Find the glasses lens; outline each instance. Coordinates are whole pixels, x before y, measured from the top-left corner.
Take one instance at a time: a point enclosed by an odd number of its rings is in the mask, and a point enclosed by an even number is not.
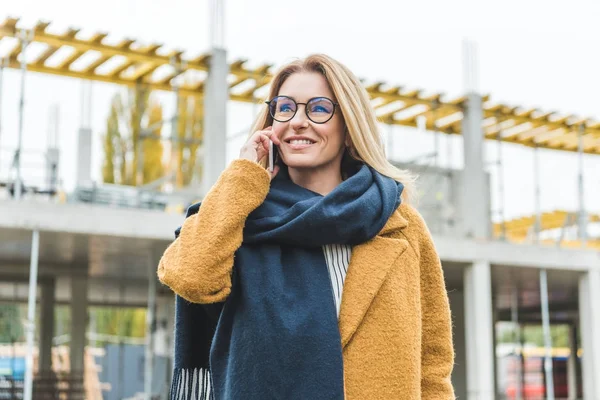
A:
[[[272,99],[269,105],[270,113],[272,117],[276,120],[281,122],[285,122],[291,119],[294,115],[296,111],[297,107],[296,103],[290,98],[282,96],[279,96]]]
[[[334,111],[334,105],[332,101],[327,98],[313,98],[307,105],[307,112],[310,119],[317,123],[322,123],[327,121],[331,118]]]

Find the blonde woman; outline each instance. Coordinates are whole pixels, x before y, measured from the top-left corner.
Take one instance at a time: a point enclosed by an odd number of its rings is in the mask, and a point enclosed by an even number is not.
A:
[[[269,97],[237,159],[229,165],[201,203],[192,206],[175,239],[162,256],[158,269],[159,279],[177,294],[175,364],[171,395],[173,399],[261,400],[272,399],[298,400],[435,399],[454,399],[450,378],[454,358],[449,305],[440,262],[424,220],[408,202],[414,190],[414,179],[408,172],[397,169],[386,160],[375,117],[366,92],[356,77],[342,64],[325,55],[313,55],[285,66],[273,78]],[[269,156],[275,157],[275,168],[266,168]]]

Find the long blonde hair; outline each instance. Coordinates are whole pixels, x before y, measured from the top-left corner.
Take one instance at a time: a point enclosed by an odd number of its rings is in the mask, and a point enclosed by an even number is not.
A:
[[[272,80],[268,98],[270,99],[278,95],[280,88],[288,77],[295,73],[304,72],[314,72],[322,74],[325,78],[339,104],[342,115],[350,140],[348,151],[351,157],[370,166],[380,173],[402,183],[404,187],[402,199],[408,202],[415,196],[415,185],[416,177],[410,171],[397,168],[388,161],[378,127],[375,111],[370,102],[368,93],[354,74],[345,66],[331,57],[321,54],[314,54],[302,59],[294,61],[282,67],[276,74]],[[268,107],[264,107],[257,117],[249,135],[272,124],[273,120],[268,111]],[[266,159],[260,163],[266,167]]]

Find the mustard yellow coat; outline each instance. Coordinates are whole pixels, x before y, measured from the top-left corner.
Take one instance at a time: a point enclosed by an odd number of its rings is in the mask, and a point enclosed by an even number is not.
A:
[[[455,399],[450,379],[454,358],[449,304],[440,261],[432,242],[431,236],[420,214],[412,206],[403,204],[398,208],[378,235],[367,242],[354,246],[343,290],[339,323],[343,352],[346,400],[431,399]],[[181,297],[195,303],[208,303],[224,301],[231,291],[231,276],[235,252],[242,242],[244,224],[248,215],[264,201],[270,186],[270,174],[256,163],[245,160],[234,160],[222,174],[203,201],[199,212],[185,220],[178,238],[166,250],[158,266],[159,279]]]

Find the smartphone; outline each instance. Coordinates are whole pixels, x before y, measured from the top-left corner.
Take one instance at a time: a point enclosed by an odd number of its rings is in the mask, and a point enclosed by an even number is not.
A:
[[[269,138],[269,164],[268,168],[269,172],[273,172],[274,166],[274,153],[273,155],[274,149],[273,150],[274,146],[273,143]]]

